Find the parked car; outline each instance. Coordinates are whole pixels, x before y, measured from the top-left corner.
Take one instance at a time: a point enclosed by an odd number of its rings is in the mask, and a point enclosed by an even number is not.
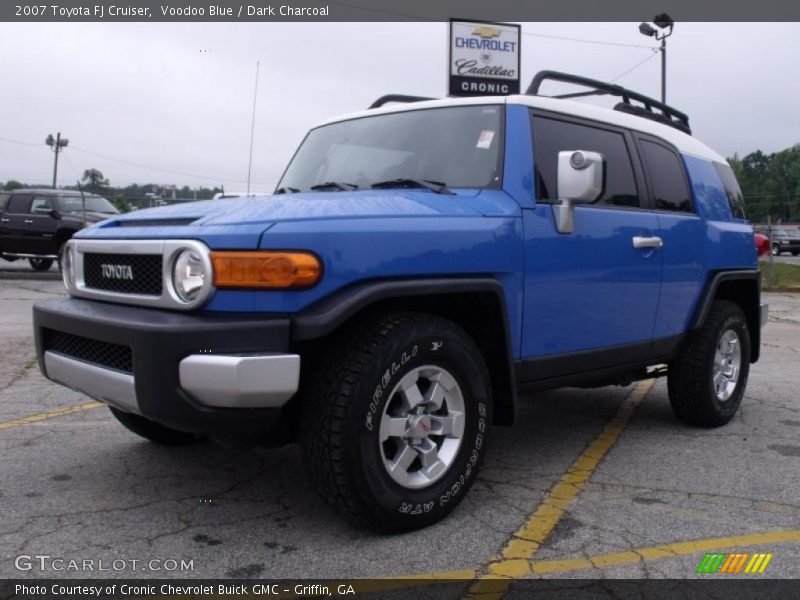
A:
[[[32,268],[37,271],[46,271],[58,260],[65,243],[81,228],[118,214],[118,210],[106,199],[94,194],[82,194],[76,191],[49,189],[20,189],[9,192],[0,192],[0,257],[6,260],[28,259]]]
[[[49,378],[104,402],[125,428],[161,444],[190,444],[204,437],[236,444],[301,442],[310,477],[326,501],[357,522],[382,530],[401,531],[429,525],[452,511],[473,483],[486,453],[491,426],[513,424],[519,390],[618,384],[666,376],[669,398],[677,418],[694,426],[715,427],[730,422],[742,402],[751,363],[758,361],[767,308],[761,304],[754,230],[743,217],[740,187],[724,158],[691,136],[686,114],[617,85],[546,71],[536,76],[527,95],[425,101],[395,95],[377,100],[369,110],[328,121],[310,130],[286,169],[274,195],[194,203],[141,211],[80,232],[65,247],[63,277],[70,296],[35,304],[34,325],[40,369]],[[576,83],[624,98],[616,110],[536,95],[545,79]]]
[[[771,234],[771,247],[773,255],[778,256],[785,252],[789,252],[794,256],[800,255],[800,229],[796,228],[782,227],[778,228],[773,228]]]

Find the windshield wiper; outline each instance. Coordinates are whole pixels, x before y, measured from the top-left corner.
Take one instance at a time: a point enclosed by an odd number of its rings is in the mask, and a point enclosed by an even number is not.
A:
[[[351,190],[358,189],[359,186],[355,184],[343,182],[337,182],[331,181],[311,186],[310,189],[314,191],[346,191]]]
[[[432,180],[425,180],[410,178],[399,178],[397,179],[377,182],[371,185],[372,188],[380,189],[383,188],[401,188],[414,187],[427,189],[436,193],[441,194],[453,195],[453,192],[446,187],[446,183]]]
[[[289,186],[285,187],[281,187],[276,189],[274,193],[275,194],[295,193],[299,193],[300,191],[299,189],[292,187],[287,187]]]

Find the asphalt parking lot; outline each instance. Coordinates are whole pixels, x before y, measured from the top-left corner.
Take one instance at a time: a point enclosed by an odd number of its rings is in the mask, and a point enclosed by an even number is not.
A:
[[[516,427],[493,429],[487,460],[474,487],[459,508],[445,521],[416,533],[384,537],[353,528],[318,499],[308,482],[298,448],[232,450],[209,444],[178,448],[159,447],[128,433],[105,409],[80,394],[46,382],[35,365],[30,321],[33,302],[61,294],[61,282],[2,278],[0,290],[0,578],[84,577],[305,578],[387,577],[413,575],[470,579],[477,590],[483,577],[530,578],[691,578],[706,552],[754,552],[774,554],[762,578],[800,578],[800,402],[797,391],[800,348],[800,295],[765,294],[772,308],[760,362],[753,367],[744,406],[732,423],[718,430],[701,430],[680,424],[670,412],[664,379],[624,388],[567,389],[524,397]],[[40,555],[79,561],[125,561],[124,569],[101,572],[43,570],[38,563],[21,572],[18,557]],[[191,570],[170,569],[171,561],[191,561]],[[723,577],[760,577],[742,574]]]

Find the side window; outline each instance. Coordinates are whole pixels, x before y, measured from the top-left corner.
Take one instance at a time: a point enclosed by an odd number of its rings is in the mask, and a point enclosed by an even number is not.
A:
[[[651,183],[655,206],[657,210],[684,212],[692,212],[692,202],[681,160],[673,151],[659,144],[642,139],[641,144],[644,166],[648,174]]]
[[[31,195],[12,195],[10,198],[7,208],[7,213],[18,214],[27,213],[31,200]]]
[[[10,196],[10,194],[5,193],[0,193],[0,212],[4,212]]]
[[[53,209],[53,203],[51,197],[44,197],[40,196],[34,198],[31,204],[29,211],[31,213],[47,213]]]
[[[746,218],[745,213],[743,196],[737,180],[731,168],[727,165],[715,162],[713,164],[721,180],[730,204],[732,214],[734,218],[742,219]]]
[[[533,116],[533,133],[537,188],[537,199],[541,201],[556,202],[558,198],[557,183],[557,161],[559,151],[570,150],[596,151],[602,154],[605,160],[606,182],[603,196],[594,204],[631,207],[639,207],[639,199],[631,159],[624,136],[616,132],[554,119]]]

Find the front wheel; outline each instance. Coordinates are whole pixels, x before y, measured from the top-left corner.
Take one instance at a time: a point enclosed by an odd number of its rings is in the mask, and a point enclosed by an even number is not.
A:
[[[52,259],[38,258],[30,258],[29,262],[33,270],[39,272],[43,272],[49,270],[52,265],[54,261]]]
[[[679,419],[689,424],[705,427],[715,427],[727,424],[733,417],[741,404],[748,378],[751,352],[749,328],[744,314],[739,306],[729,301],[718,300],[713,303],[705,322],[700,330],[690,333],[676,359],[668,365],[668,394],[672,408]]]
[[[779,256],[781,253],[780,246],[776,245],[773,245],[772,248],[772,255],[775,256]]]
[[[303,399],[301,438],[311,477],[325,500],[353,520],[381,531],[406,531],[427,526],[444,517],[460,502],[475,479],[484,456],[492,406],[488,372],[482,356],[474,341],[458,325],[437,316],[412,313],[393,313],[360,323],[330,354],[321,373],[314,373]]]

